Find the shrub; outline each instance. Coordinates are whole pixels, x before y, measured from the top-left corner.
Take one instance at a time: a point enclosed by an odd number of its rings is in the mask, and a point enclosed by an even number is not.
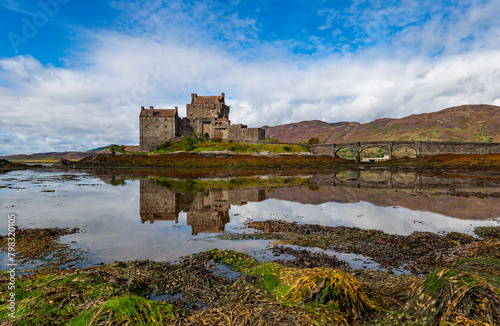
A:
[[[107,147],[109,148],[115,152],[125,152],[125,145],[118,145],[114,144]]]
[[[156,147],[156,150],[165,150],[169,148],[172,144],[170,141],[168,141]]]
[[[275,142],[279,142],[279,141],[276,137],[272,136],[271,137],[267,137],[266,136],[265,141]]]

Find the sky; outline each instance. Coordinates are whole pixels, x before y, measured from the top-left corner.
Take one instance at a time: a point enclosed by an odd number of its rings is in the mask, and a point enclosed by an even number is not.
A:
[[[210,0],[138,0],[122,1],[100,0],[0,0],[0,155],[74,150],[83,151],[111,144],[139,144],[138,119],[141,106],[168,109],[179,107],[179,116],[185,116],[185,108],[193,93],[203,96],[225,93],[232,123],[242,123],[252,127],[270,126],[309,120],[369,122],[379,118],[400,118],[413,114],[427,113],[463,104],[500,104],[500,7],[497,0],[352,0]]]

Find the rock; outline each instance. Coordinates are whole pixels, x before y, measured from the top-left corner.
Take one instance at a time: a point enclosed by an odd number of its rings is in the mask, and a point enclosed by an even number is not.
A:
[[[8,166],[12,164],[10,161],[4,159],[0,159],[0,166]]]
[[[68,167],[70,166],[72,162],[67,159],[60,159],[59,161],[53,164],[53,167]]]
[[[109,148],[106,148],[98,152],[98,155],[115,155],[115,151],[108,147]]]
[[[276,155],[268,151],[261,151],[263,152],[259,152],[254,155],[261,156],[276,156]]]
[[[235,153],[229,150],[222,150],[220,151],[203,151],[197,152],[197,154],[205,156],[231,156]]]

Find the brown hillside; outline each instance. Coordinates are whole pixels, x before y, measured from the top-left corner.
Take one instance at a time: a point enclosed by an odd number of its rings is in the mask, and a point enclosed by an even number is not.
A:
[[[413,115],[399,119],[382,118],[369,123],[361,124],[353,122],[328,123],[316,120],[271,127],[265,126],[267,137],[274,137],[283,142],[304,142],[313,137],[317,137],[323,142],[331,143],[336,142],[366,141],[379,140],[418,140],[453,141],[500,142],[500,107],[489,105],[464,105],[446,109],[436,112]]]

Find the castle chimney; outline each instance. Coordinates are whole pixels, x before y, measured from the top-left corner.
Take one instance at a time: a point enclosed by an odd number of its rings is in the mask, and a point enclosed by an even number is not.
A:
[[[153,110],[154,108],[154,106],[150,106],[150,110]]]
[[[144,106],[141,106],[141,111],[143,111],[145,109]]]
[[[197,97],[197,94],[196,93],[192,93],[191,95],[192,99],[192,102],[190,103],[194,103],[194,101]]]

